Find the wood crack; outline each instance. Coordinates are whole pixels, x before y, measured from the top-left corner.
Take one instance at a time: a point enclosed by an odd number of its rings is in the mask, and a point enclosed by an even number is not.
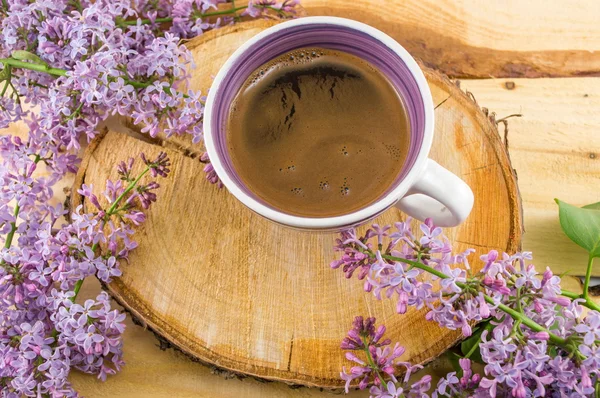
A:
[[[467,245],[474,246],[480,248],[488,249],[489,247],[489,246],[478,244],[477,244],[470,242],[466,242],[458,240],[457,240],[454,242]]]
[[[453,96],[451,94],[443,100],[434,107],[434,110],[438,109],[441,106],[449,99]]]
[[[290,350],[288,360],[287,369],[288,373],[291,369],[291,363],[293,350],[294,342],[294,335],[292,334],[290,345]]]

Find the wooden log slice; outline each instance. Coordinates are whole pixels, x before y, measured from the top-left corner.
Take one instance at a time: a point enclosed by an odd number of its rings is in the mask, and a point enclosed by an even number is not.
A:
[[[355,315],[374,316],[388,327],[388,337],[403,344],[408,349],[402,360],[418,363],[429,361],[455,343],[459,335],[426,321],[421,310],[398,315],[392,300],[377,301],[372,295],[363,293],[361,281],[345,279],[341,271],[330,269],[335,234],[298,232],[272,223],[251,212],[227,192],[207,182],[197,155],[201,150],[200,146],[189,147],[186,140],[146,140],[110,130],[87,149],[74,186],[86,183],[101,188],[107,178],[116,178],[115,164],[119,161],[142,152],[152,156],[165,149],[172,161],[172,173],[161,184],[158,201],[134,237],[140,246],[130,255],[130,262],[122,265],[123,275],[108,286],[109,292],[136,318],[175,347],[197,359],[232,371],[290,383],[330,388],[342,386],[338,371],[348,363],[338,347]],[[436,103],[436,132],[431,157],[465,180],[475,192],[475,204],[472,214],[464,224],[445,231],[459,251],[473,246],[480,253],[493,249],[515,252],[521,239],[521,211],[515,176],[494,124],[472,99],[439,73],[424,69]],[[193,72],[193,88],[205,90],[224,61],[240,44],[272,23],[261,21],[241,24],[211,32],[188,43],[198,66]],[[396,209],[390,209],[375,220],[380,224],[392,223],[406,217]],[[73,205],[82,204],[82,198],[74,194]]]

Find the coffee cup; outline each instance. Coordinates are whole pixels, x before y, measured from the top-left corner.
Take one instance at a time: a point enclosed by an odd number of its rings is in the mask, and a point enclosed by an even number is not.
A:
[[[473,206],[474,199],[472,191],[464,181],[428,157],[434,137],[434,107],[430,90],[424,75],[418,64],[402,46],[386,34],[368,25],[348,19],[333,17],[306,17],[281,23],[267,29],[253,37],[236,50],[219,70],[210,89],[206,103],[204,121],[204,129],[206,149],[215,171],[227,190],[251,210],[272,221],[290,227],[309,230],[341,230],[365,223],[394,205],[410,216],[423,220],[428,217],[437,225],[444,227],[457,226],[467,218]],[[350,213],[328,217],[305,217],[287,213],[270,205],[255,194],[244,183],[233,165],[228,149],[226,135],[227,120],[234,98],[248,77],[262,65],[287,52],[306,47],[324,48],[345,52],[366,60],[384,74],[395,88],[403,100],[410,123],[410,145],[404,165],[398,176],[375,202]]]

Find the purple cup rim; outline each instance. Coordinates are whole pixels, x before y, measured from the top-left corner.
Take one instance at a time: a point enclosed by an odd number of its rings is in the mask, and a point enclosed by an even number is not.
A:
[[[432,96],[424,74],[415,60],[401,45],[388,35],[368,25],[353,20],[336,17],[304,17],[275,25],[255,35],[236,50],[228,59],[218,72],[209,91],[205,107],[204,126],[206,150],[217,174],[229,192],[249,208],[255,212],[277,223],[296,228],[316,230],[342,229],[360,224],[383,212],[408,193],[425,168],[434,133],[434,110]],[[214,114],[218,107],[215,103],[221,90],[232,73],[237,61],[256,45],[291,28],[311,25],[329,25],[353,30],[360,34],[365,34],[378,41],[398,56],[408,69],[418,88],[418,92],[424,108],[424,122],[422,142],[412,166],[403,178],[379,200],[363,208],[351,213],[339,216],[322,218],[296,216],[271,208],[250,195],[231,178],[224,167],[215,143],[214,134],[219,134],[219,131],[212,131],[213,119],[219,115]]]

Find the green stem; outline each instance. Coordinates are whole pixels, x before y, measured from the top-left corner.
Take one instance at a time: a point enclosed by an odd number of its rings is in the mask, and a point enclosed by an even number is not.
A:
[[[249,6],[239,6],[241,7],[237,7],[225,10],[207,13],[204,13],[200,14],[200,17],[208,17],[215,16],[232,14],[236,13],[241,10],[245,9]]]
[[[156,23],[168,23],[173,21],[173,17],[166,17],[164,18],[157,18],[153,21]],[[124,26],[128,26],[137,25],[138,21],[139,20],[127,20],[119,23],[119,25]],[[142,19],[141,22],[143,24],[149,24],[153,22],[149,19]]]
[[[1,93],[0,92],[0,97],[3,97],[5,94],[10,84],[10,76],[9,76],[6,81],[5,85]]]
[[[129,208],[129,207],[126,203],[126,205],[118,209],[114,210],[113,214],[116,214],[122,211],[130,209]]]
[[[74,118],[78,115],[79,115],[82,108],[84,104],[82,101],[78,106],[73,112],[73,113],[66,118],[63,122],[66,122]]]
[[[276,12],[281,15],[285,15],[285,11],[282,10],[274,7],[272,6],[265,6],[265,8],[272,10]]]
[[[13,214],[15,218],[15,221],[11,223],[11,229],[7,236],[4,247],[7,249],[11,247],[13,238],[17,228],[16,225],[16,221],[20,211],[20,207],[17,202]],[[34,160],[34,164],[37,164],[42,158],[38,155],[37,154]]]
[[[135,187],[140,180],[150,169],[150,167],[147,167],[135,180],[130,183],[127,187],[116,199],[112,204],[110,208],[107,211],[107,215],[112,215],[120,201]]]
[[[475,350],[479,348],[479,343],[481,340],[481,334],[480,334],[477,339],[477,343],[473,345],[469,351],[469,352],[466,353],[464,357],[466,358],[470,358],[472,354],[476,351]]]
[[[561,290],[561,295],[572,299],[574,299],[572,300],[578,299],[583,297],[581,295],[574,292],[567,291],[565,290]]]
[[[64,69],[56,68],[51,67],[46,65],[31,63],[18,60],[11,58],[3,58],[5,59],[0,59],[0,63],[14,67],[37,71],[47,73],[51,75],[58,76],[66,76],[68,71]],[[126,84],[130,85],[136,88],[145,88],[153,84],[155,82],[141,82],[134,80],[129,79],[124,76],[120,76]],[[168,94],[168,86],[165,90]],[[188,97],[185,94],[184,97]]]
[[[79,12],[82,12],[83,10],[83,8],[79,0],[74,0],[70,2],[72,5],[76,7]]]
[[[135,180],[130,183],[127,187],[115,200],[111,205],[111,207],[107,210],[106,215],[109,216],[113,214],[119,203],[137,184],[140,180],[150,169],[148,166]],[[75,295],[70,299],[73,303],[77,297],[83,283],[84,279],[81,280],[77,281],[74,287],[74,291]],[[91,249],[94,254],[99,245],[96,242]]]
[[[450,278],[447,275],[424,264],[419,262],[406,259],[389,255],[382,255],[382,258],[388,259],[390,260],[403,262],[411,265],[415,267],[423,270],[440,278],[445,279]],[[461,288],[467,285],[461,283],[456,283]]]
[[[600,305],[597,304],[588,297],[589,298],[584,298],[582,294],[578,294],[573,292],[562,290],[560,295],[570,298],[574,300],[579,299],[585,299],[585,301],[582,305],[592,310],[594,310],[600,312]]]
[[[546,332],[550,336],[549,340],[555,344],[564,347],[568,346],[566,339],[561,338],[552,333],[546,328],[538,324],[529,318],[509,307],[503,304],[498,304],[497,308],[509,315],[514,319],[529,327],[532,330],[536,332]],[[390,260],[403,262],[412,265],[417,268],[424,270],[443,279],[450,278],[447,275],[421,263],[389,255],[382,255],[382,257]],[[496,305],[496,302],[492,298],[485,294],[484,297],[485,301],[492,305]],[[466,284],[457,282],[456,285],[462,288],[466,287]]]
[[[70,302],[75,302],[75,301],[84,281],[84,279],[80,279],[82,280],[77,281],[75,285],[73,290],[75,294],[70,300],[72,301]]]
[[[521,299],[522,301],[521,292],[521,288],[517,288],[517,294],[516,298],[517,310],[519,313],[523,313]]]
[[[63,69],[57,68],[53,68],[49,66],[42,64],[37,64],[23,61],[12,58],[4,58],[0,59],[0,63],[14,67],[27,69],[40,72],[47,73],[51,75],[58,76],[66,76],[67,71]]]
[[[584,283],[583,292],[583,296],[582,296],[587,302],[589,298],[589,287],[591,276],[594,258],[590,253],[588,260],[587,269]]]
[[[548,333],[550,341],[559,346],[566,347],[567,340],[553,334],[548,329],[543,327],[535,322],[529,318],[523,315],[511,308],[503,304],[498,304],[497,308],[509,315],[514,319],[519,321],[523,324],[527,326],[532,330],[538,332],[544,332]],[[484,298],[489,304],[496,305],[495,301],[490,297],[484,294]]]
[[[387,388],[387,384],[379,372],[379,370],[377,366],[376,366],[368,348],[368,342],[363,338],[362,340],[365,347],[364,350],[366,354],[369,365],[376,373],[378,377],[381,381],[382,385],[386,390]]]
[[[231,4],[233,9],[237,8],[236,7],[235,0],[231,0]],[[240,16],[236,14],[235,16],[234,14],[234,18],[236,21],[240,21]]]
[[[48,89],[48,86],[41,84],[38,83],[32,80],[29,80],[29,84],[33,86],[36,86],[41,88]]]
[[[20,106],[21,106],[21,103],[19,95],[17,90],[12,83],[12,82],[9,81],[9,84],[13,91],[11,94],[11,99],[14,95],[16,103]]]
[[[4,247],[6,248],[4,249],[8,249],[11,247],[14,236],[17,228],[16,223],[20,210],[20,205],[19,207],[18,202],[15,206],[13,214],[15,219],[15,221],[11,223],[11,229],[7,235]],[[37,164],[41,159],[41,157],[37,153],[33,163]],[[5,262],[3,259],[0,265],[5,266]]]
[[[17,204],[14,209],[13,216],[14,214],[15,221],[11,222],[11,229],[7,235],[7,237],[4,245],[5,249],[9,249],[11,247],[13,238],[17,228],[16,225],[16,221],[19,214],[20,208],[21,207]]]
[[[76,299],[82,286],[85,279],[80,279],[82,280],[77,281],[75,285],[73,290],[75,294],[74,295],[70,300],[72,301],[70,302],[75,302]],[[94,254],[98,246],[98,243],[94,243],[96,244],[93,244],[91,249]]]

